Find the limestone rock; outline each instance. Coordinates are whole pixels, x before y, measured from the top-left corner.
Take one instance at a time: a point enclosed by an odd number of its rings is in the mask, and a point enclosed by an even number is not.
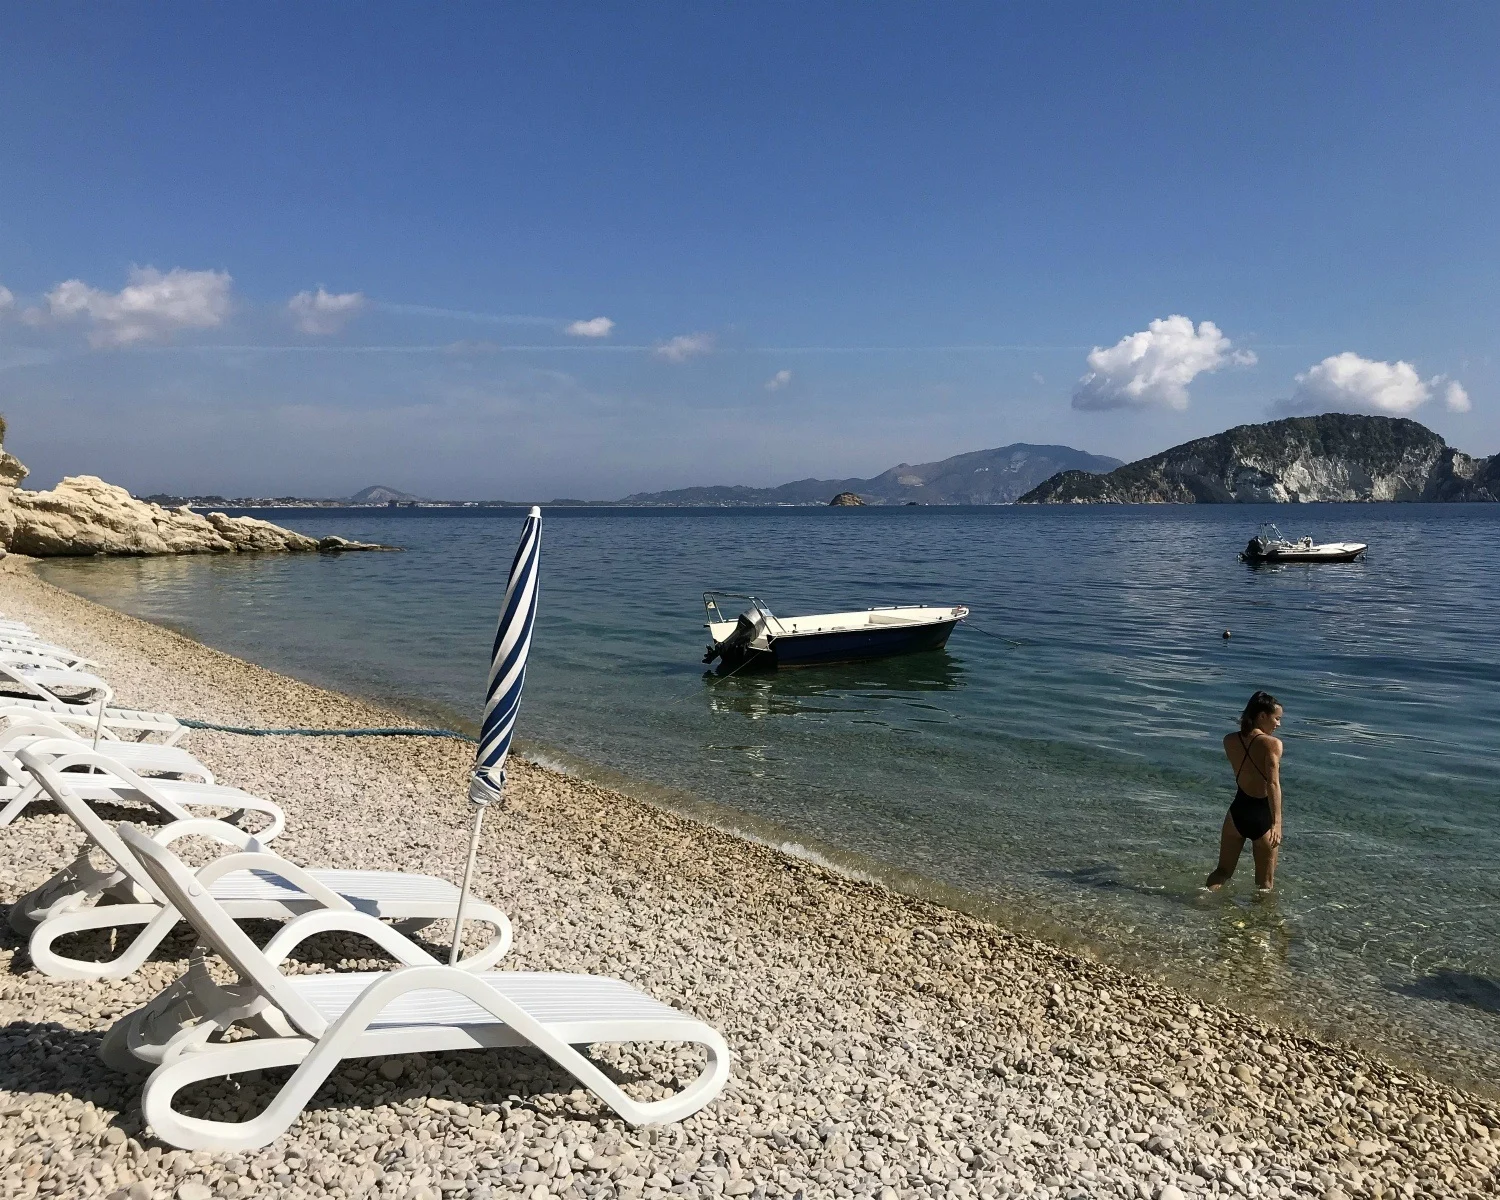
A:
[[[866,503],[858,494],[848,491],[838,493],[829,502],[829,506],[862,506]]]
[[[302,552],[389,549],[333,537],[316,539],[262,520],[213,512],[203,516],[186,506],[171,508],[133,498],[125,489],[88,475],[67,477],[51,490],[30,491],[16,487],[28,471],[16,458],[0,449],[0,543],[7,550],[39,557],[107,555],[217,554],[243,552]]]
[[[29,469],[14,456],[0,447],[0,488],[16,488],[29,473]]]
[[[206,518],[215,531],[237,550],[252,551],[272,551],[279,550],[306,552],[319,549],[317,540],[280,527],[266,521],[248,517],[231,517],[219,512],[210,512]]]
[[[317,540],[317,549],[323,552],[386,551],[393,551],[399,548],[380,544],[366,543],[348,540],[334,535],[329,535]]]
[[[1236,427],[1219,434],[1189,442],[1101,475],[1077,471],[1061,472],[1020,498],[1020,503],[1264,503],[1350,501],[1493,501],[1500,498],[1500,459],[1474,459],[1450,447],[1435,433],[1410,419],[1331,413]]]

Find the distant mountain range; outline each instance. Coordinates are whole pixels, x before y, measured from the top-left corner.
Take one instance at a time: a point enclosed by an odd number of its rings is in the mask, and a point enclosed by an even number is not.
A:
[[[649,506],[737,506],[787,504],[826,504],[838,493],[853,492],[868,504],[1002,504],[1012,502],[1058,471],[1106,472],[1121,465],[1121,460],[1087,453],[1066,446],[1018,444],[960,454],[937,462],[913,465],[902,463],[872,478],[804,479],[775,487],[709,486],[629,495],[620,504]]]
[[[867,504],[1009,504],[1047,478],[1064,471],[1106,472],[1121,465],[1121,460],[1062,446],[1019,444],[961,454],[937,462],[914,465],[903,463],[872,478],[806,479],[774,487],[710,486],[630,495],[619,501],[588,501],[560,498],[545,502],[553,506],[691,506],[826,505],[837,494],[853,491]],[[173,508],[185,504],[198,508],[407,506],[466,507],[513,507],[534,501],[446,501],[425,499],[385,485],[373,485],[345,498],[186,496],[159,494],[141,498]]]
[[[1236,427],[1219,434],[1191,441],[1100,475],[1070,469],[1057,474],[1019,498],[1019,503],[1237,503],[1344,501],[1500,501],[1500,454],[1478,459],[1448,446],[1442,437],[1411,419],[1331,413]]]

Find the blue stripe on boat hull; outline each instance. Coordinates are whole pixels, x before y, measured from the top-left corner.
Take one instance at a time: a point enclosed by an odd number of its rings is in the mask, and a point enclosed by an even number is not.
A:
[[[928,623],[915,628],[897,626],[777,637],[772,639],[769,652],[751,652],[753,657],[765,659],[768,666],[789,667],[841,663],[935,650],[944,647],[957,620]],[[745,654],[732,652],[725,656],[725,665],[734,666],[744,661]]]

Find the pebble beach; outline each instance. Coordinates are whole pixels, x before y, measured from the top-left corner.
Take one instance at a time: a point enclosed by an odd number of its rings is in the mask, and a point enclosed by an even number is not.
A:
[[[487,817],[475,890],[510,913],[517,938],[501,969],[581,971],[620,977],[718,1028],[734,1051],[732,1082],[714,1103],[679,1125],[632,1130],[542,1056],[511,1050],[350,1061],[335,1071],[293,1128],[265,1150],[233,1154],[176,1151],[156,1140],[138,1110],[139,1082],[111,1072],[96,1055],[106,1029],[185,971],[192,939],[170,937],[133,979],[66,983],[42,977],[8,927],[0,940],[0,1196],[211,1197],[639,1198],[696,1197],[1142,1197],[1479,1197],[1500,1194],[1500,1104],[1366,1053],[1275,1027],[1034,939],[787,855],[568,775],[512,759],[505,808]],[[251,738],[200,730],[183,743],[227,782],[278,802],[288,817],[275,849],[303,865],[417,870],[458,880],[467,848],[469,745],[430,738]],[[232,725],[350,727],[409,724],[409,717],[278,675],[46,585],[17,555],[0,561],[0,611],[96,661],[122,704]],[[12,902],[76,856],[82,834],[60,814],[37,805],[0,833],[0,899]],[[643,1097],[695,1074],[692,1058],[607,1047],[596,1056]],[[258,1111],[279,1081],[272,1076],[204,1085],[188,1095],[195,1112],[222,1117]],[[330,937],[308,943],[288,970],[376,969],[367,944]],[[422,935],[440,948],[448,930],[440,923]]]

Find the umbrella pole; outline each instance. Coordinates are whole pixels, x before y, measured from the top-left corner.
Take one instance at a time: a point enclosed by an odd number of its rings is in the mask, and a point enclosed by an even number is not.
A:
[[[475,803],[475,809],[471,840],[458,908],[455,919],[455,926],[449,962],[450,966],[457,965],[461,951],[461,942],[465,911],[474,872],[486,804]]]
[[[107,706],[113,695],[112,690],[105,685],[98,699],[99,708],[93,738],[93,749],[97,751],[102,736],[102,732]]]

